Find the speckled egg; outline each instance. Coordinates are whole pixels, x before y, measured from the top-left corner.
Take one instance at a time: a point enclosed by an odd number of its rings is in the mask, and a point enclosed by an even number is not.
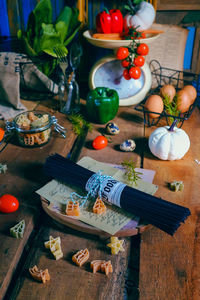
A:
[[[120,130],[118,126],[118,125],[113,122],[109,122],[106,126],[106,129],[107,133],[114,135],[115,135],[119,134]]]
[[[134,151],[136,147],[135,141],[130,139],[126,140],[120,145],[120,150],[128,152]]]

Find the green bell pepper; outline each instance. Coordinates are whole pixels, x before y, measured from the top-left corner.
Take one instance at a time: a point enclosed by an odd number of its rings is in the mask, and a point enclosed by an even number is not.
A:
[[[118,111],[119,105],[119,96],[116,90],[111,89],[104,87],[97,87],[89,92],[87,96],[86,108],[87,110],[88,117],[93,121],[97,123],[104,124],[113,119],[116,115]]]

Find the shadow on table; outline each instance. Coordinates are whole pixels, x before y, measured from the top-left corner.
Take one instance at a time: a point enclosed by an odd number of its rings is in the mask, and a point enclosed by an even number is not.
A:
[[[125,120],[129,122],[129,121],[141,124],[141,123],[145,122],[144,121],[143,117],[140,116],[136,114],[128,112],[129,111],[124,111],[120,113],[119,112],[118,117]]]

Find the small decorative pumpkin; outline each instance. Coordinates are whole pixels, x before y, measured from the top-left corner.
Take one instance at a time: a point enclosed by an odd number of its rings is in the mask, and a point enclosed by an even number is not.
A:
[[[149,147],[153,155],[163,160],[178,160],[180,159],[186,154],[190,147],[190,140],[186,132],[180,128],[177,128],[175,125],[177,121],[176,119],[171,126],[170,128],[169,126],[161,127],[157,128],[150,136],[148,141]]]
[[[125,32],[129,27],[139,28],[136,30],[142,31],[147,29],[151,27],[154,21],[155,17],[155,10],[152,4],[149,3],[145,1],[140,2],[140,4],[135,6],[131,3],[131,1],[132,0],[128,1],[128,6],[125,7],[131,12],[127,14],[126,14],[124,18],[124,28]]]

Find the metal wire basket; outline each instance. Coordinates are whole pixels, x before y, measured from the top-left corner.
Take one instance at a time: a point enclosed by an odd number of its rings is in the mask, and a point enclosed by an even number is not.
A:
[[[142,102],[135,106],[135,110],[143,112],[145,125],[149,126],[154,126],[159,124],[159,123],[167,125],[171,125],[176,118],[177,120],[177,126],[180,127],[183,125],[184,121],[188,119],[191,115],[193,111],[197,104],[200,104],[200,75],[182,71],[172,69],[168,68],[162,67],[158,61],[152,60],[149,64],[152,76],[152,87],[150,91]],[[195,101],[189,108],[185,113],[179,113],[176,115],[172,115],[167,112],[165,106],[162,113],[152,112],[145,109],[145,103],[147,99],[150,95],[155,94],[160,95],[160,88],[166,84],[170,84],[174,86],[177,91],[181,89],[186,85],[192,85],[196,88],[197,92],[197,97]],[[159,115],[157,118],[149,118],[152,113]]]

